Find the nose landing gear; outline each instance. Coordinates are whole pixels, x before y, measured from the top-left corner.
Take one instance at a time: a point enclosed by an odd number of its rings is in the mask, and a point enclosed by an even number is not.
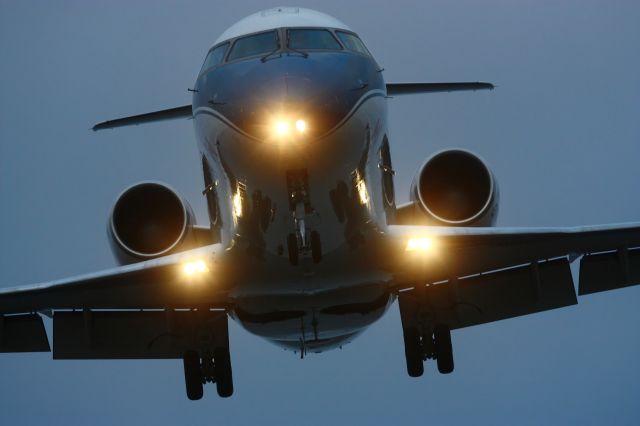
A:
[[[304,233],[309,237],[302,239],[300,232],[289,234],[287,238],[287,244],[289,260],[292,265],[298,265],[300,254],[304,255],[311,254],[311,257],[314,263],[319,263],[322,259],[322,250],[320,234],[316,231],[306,232]]]
[[[289,234],[287,238],[287,246],[290,263],[294,266],[298,264],[300,255],[306,256],[310,254],[314,263],[319,263],[322,259],[322,253],[321,238],[319,232],[309,230],[307,224],[307,220],[314,211],[311,205],[309,195],[309,185],[307,171],[304,169],[287,171],[286,177],[289,196],[289,208],[292,214],[294,232]]]

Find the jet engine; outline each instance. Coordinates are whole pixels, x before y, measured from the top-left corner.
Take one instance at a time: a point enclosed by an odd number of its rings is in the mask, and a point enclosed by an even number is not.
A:
[[[439,225],[460,226],[491,226],[496,222],[498,207],[498,186],[492,173],[484,161],[471,152],[459,149],[441,151],[429,158],[422,166],[413,181],[410,195],[414,205],[427,217],[429,221]]]
[[[114,254],[121,264],[126,264],[158,257],[183,249],[189,248],[186,243],[192,239],[195,222],[195,217],[191,208],[175,191],[162,183],[150,182],[143,182],[134,185],[125,190],[117,199],[110,215],[108,230],[112,247]]]

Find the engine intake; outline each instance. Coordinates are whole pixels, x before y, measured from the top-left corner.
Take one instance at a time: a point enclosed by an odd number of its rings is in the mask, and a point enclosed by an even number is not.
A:
[[[113,208],[109,223],[109,231],[116,256],[122,263],[130,263],[137,260],[143,260],[161,256],[171,252],[187,239],[195,222],[193,213],[189,205],[178,196],[176,192],[164,184],[153,182],[143,182],[126,189],[118,198]]]
[[[414,179],[411,190],[411,198],[429,218],[441,224],[460,226],[489,226],[494,224],[497,216],[498,194],[497,184],[489,168],[479,157],[468,151],[456,149],[441,152],[434,155],[425,162]]]

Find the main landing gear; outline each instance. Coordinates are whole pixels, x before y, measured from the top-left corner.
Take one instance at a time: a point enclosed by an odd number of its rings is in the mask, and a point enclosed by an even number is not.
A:
[[[423,375],[424,369],[423,362],[428,359],[436,359],[438,371],[443,374],[450,374],[454,369],[450,329],[446,324],[437,324],[431,333],[422,333],[419,327],[413,327],[403,328],[403,333],[405,345],[405,352],[407,371],[410,377],[419,377]]]
[[[185,380],[187,396],[191,400],[200,400],[203,396],[203,385],[206,383],[215,383],[218,395],[225,398],[230,397],[233,393],[233,385],[231,363],[229,350],[224,348],[216,348],[213,354],[207,354],[201,357],[197,350],[189,350],[185,352],[183,357]]]
[[[200,400],[203,396],[203,386],[207,383],[215,383],[218,395],[223,398],[230,397],[233,393],[233,383],[228,334],[228,322],[226,313],[222,313],[201,325],[195,333],[192,347],[186,350],[183,355],[184,372],[187,397],[191,400]]]
[[[424,372],[424,362],[428,359],[436,359],[438,371],[443,374],[448,374],[454,371],[454,366],[450,328],[447,324],[436,321],[432,313],[424,309],[410,296],[401,294],[399,300],[403,331],[407,372],[412,377],[421,377]]]

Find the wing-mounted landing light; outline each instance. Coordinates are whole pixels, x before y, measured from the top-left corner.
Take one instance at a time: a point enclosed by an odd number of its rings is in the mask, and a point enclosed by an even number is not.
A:
[[[209,269],[206,262],[201,259],[197,259],[199,260],[194,260],[185,262],[182,267],[185,276],[190,277],[201,276],[209,272]]]
[[[407,242],[406,249],[407,252],[417,252],[428,253],[434,249],[434,242],[432,238],[428,237],[414,237],[409,239]]]

